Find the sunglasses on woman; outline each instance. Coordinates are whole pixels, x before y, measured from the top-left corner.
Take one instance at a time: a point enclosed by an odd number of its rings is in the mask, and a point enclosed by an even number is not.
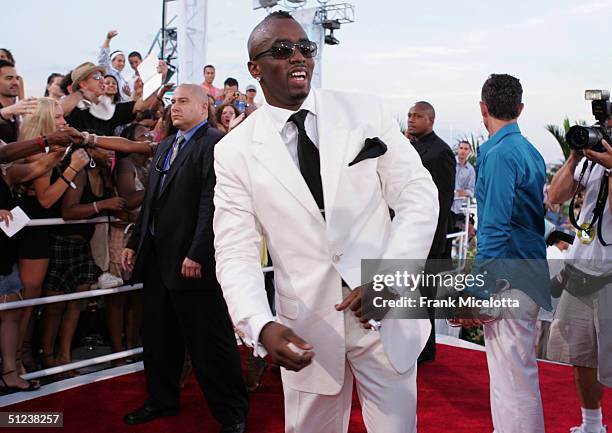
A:
[[[265,56],[270,55],[275,59],[288,59],[293,55],[296,48],[299,49],[300,53],[306,58],[312,58],[316,56],[317,52],[317,45],[315,42],[308,40],[302,40],[296,43],[284,40],[280,41],[276,41],[272,44],[271,48],[260,53],[254,56],[251,60],[256,60]]]

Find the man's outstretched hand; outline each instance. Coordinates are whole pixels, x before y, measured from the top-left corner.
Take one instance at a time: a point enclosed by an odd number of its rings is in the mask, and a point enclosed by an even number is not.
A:
[[[289,370],[298,371],[311,364],[314,357],[313,347],[294,333],[290,328],[275,322],[270,322],[262,328],[260,335],[260,340],[273,362]]]
[[[46,135],[47,141],[53,150],[57,151],[61,150],[72,143],[80,144],[83,143],[83,137],[82,133],[71,127],[64,127],[64,128],[57,130]]]

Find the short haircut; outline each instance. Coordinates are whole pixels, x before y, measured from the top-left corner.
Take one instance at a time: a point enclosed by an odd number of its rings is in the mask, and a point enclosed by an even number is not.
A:
[[[204,71],[209,68],[213,69],[214,70],[215,70],[215,66],[210,64],[206,64],[208,65],[205,65],[203,69]]]
[[[49,91],[47,87],[52,83],[54,79],[58,77],[62,77],[63,79],[63,75],[59,73],[54,73],[50,74],[47,80],[47,86],[45,89],[45,91],[44,96],[47,97],[49,96]],[[63,93],[66,94],[66,92]]]
[[[292,15],[288,12],[286,11],[281,10],[270,13],[268,16],[266,16],[262,22],[267,20],[274,19],[294,19]]]
[[[429,111],[430,117],[435,118],[435,110],[433,106],[428,102],[424,101],[419,101],[414,104],[414,105],[419,107],[427,111]]]
[[[472,150],[472,145],[469,141],[465,140],[459,140],[457,144],[457,149],[463,144],[467,144],[471,152],[473,149]]]
[[[142,57],[140,53],[136,51],[133,51],[129,53],[128,58],[133,57],[138,57],[141,61],[142,59]]]
[[[9,61],[14,64],[16,63],[14,57],[10,51],[8,49],[4,48],[0,48],[0,51],[4,51],[6,55],[7,56]]]
[[[250,59],[254,54],[252,51],[257,44],[261,42],[259,39],[266,33],[265,29],[270,22],[279,19],[290,19],[295,20],[293,16],[289,13],[285,11],[275,11],[268,15],[259,23],[255,27],[250,34],[247,45]]]
[[[139,123],[132,123],[123,129],[120,135],[122,137],[132,141],[135,141],[135,137],[137,130],[139,127],[146,128],[146,126],[138,124]]]
[[[155,111],[151,109],[147,109],[145,110],[137,113],[134,120],[135,122],[139,122],[143,120],[157,120],[157,116]]]
[[[0,69],[4,68],[5,67],[15,67],[14,63],[6,60],[0,60]]]
[[[200,85],[188,83],[183,83],[178,86],[177,89],[181,88],[187,90],[192,97],[199,103],[203,103],[204,102],[208,103],[208,96],[204,89]]]
[[[239,83],[238,82],[235,78],[229,77],[224,81],[224,87],[229,86],[234,86],[239,87]]]
[[[517,78],[507,74],[491,74],[482,87],[481,98],[487,107],[491,116],[500,120],[511,120],[515,119],[519,116],[523,90],[519,80]]]
[[[72,85],[72,80],[71,75],[72,71],[73,70],[69,71],[64,75],[62,80],[59,84],[59,86],[66,95],[68,95],[69,94],[68,87]]]

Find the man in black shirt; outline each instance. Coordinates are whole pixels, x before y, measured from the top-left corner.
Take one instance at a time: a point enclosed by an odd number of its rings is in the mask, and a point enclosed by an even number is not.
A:
[[[436,274],[448,268],[450,260],[450,252],[447,248],[446,236],[448,231],[448,223],[451,213],[451,208],[454,197],[456,164],[454,154],[449,146],[432,131],[435,119],[435,111],[432,105],[424,101],[420,101],[410,108],[408,116],[408,128],[406,134],[419,154],[423,164],[430,173],[438,190],[439,212],[437,227],[429,254],[425,271],[429,274]],[[428,309],[432,326],[430,337],[419,358],[419,362],[435,360],[435,309]],[[436,294],[436,287],[423,287],[422,292],[424,296],[435,298]]]

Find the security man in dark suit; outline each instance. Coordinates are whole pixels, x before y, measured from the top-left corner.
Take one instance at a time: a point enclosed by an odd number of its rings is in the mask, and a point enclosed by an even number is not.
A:
[[[132,280],[144,282],[143,340],[144,360],[148,397],[144,405],[124,417],[125,423],[136,424],[150,421],[161,416],[177,415],[180,404],[179,382],[186,347],[189,352],[195,374],[213,415],[222,424],[221,433],[240,433],[246,431],[248,399],[240,368],[240,360],[232,325],[215,273],[212,218],[214,211],[213,199],[215,182],[213,163],[213,148],[223,135],[207,123],[208,99],[201,86],[184,84],[175,90],[172,100],[171,117],[179,132],[161,142],[154,157],[139,220],[122,256],[122,267],[132,271]]]
[[[435,110],[429,102],[419,101],[410,108],[408,115],[408,126],[406,134],[419,154],[425,168],[429,171],[438,190],[439,212],[437,226],[425,269],[426,274],[436,274],[450,268],[451,251],[447,247],[446,238],[451,210],[454,198],[456,163],[455,156],[449,145],[433,132],[433,127],[435,119]],[[432,306],[428,311],[432,327],[430,337],[419,358],[419,362],[434,361],[436,352],[435,341],[435,311]],[[430,298],[436,298],[436,286],[425,286],[420,289],[422,294]]]

